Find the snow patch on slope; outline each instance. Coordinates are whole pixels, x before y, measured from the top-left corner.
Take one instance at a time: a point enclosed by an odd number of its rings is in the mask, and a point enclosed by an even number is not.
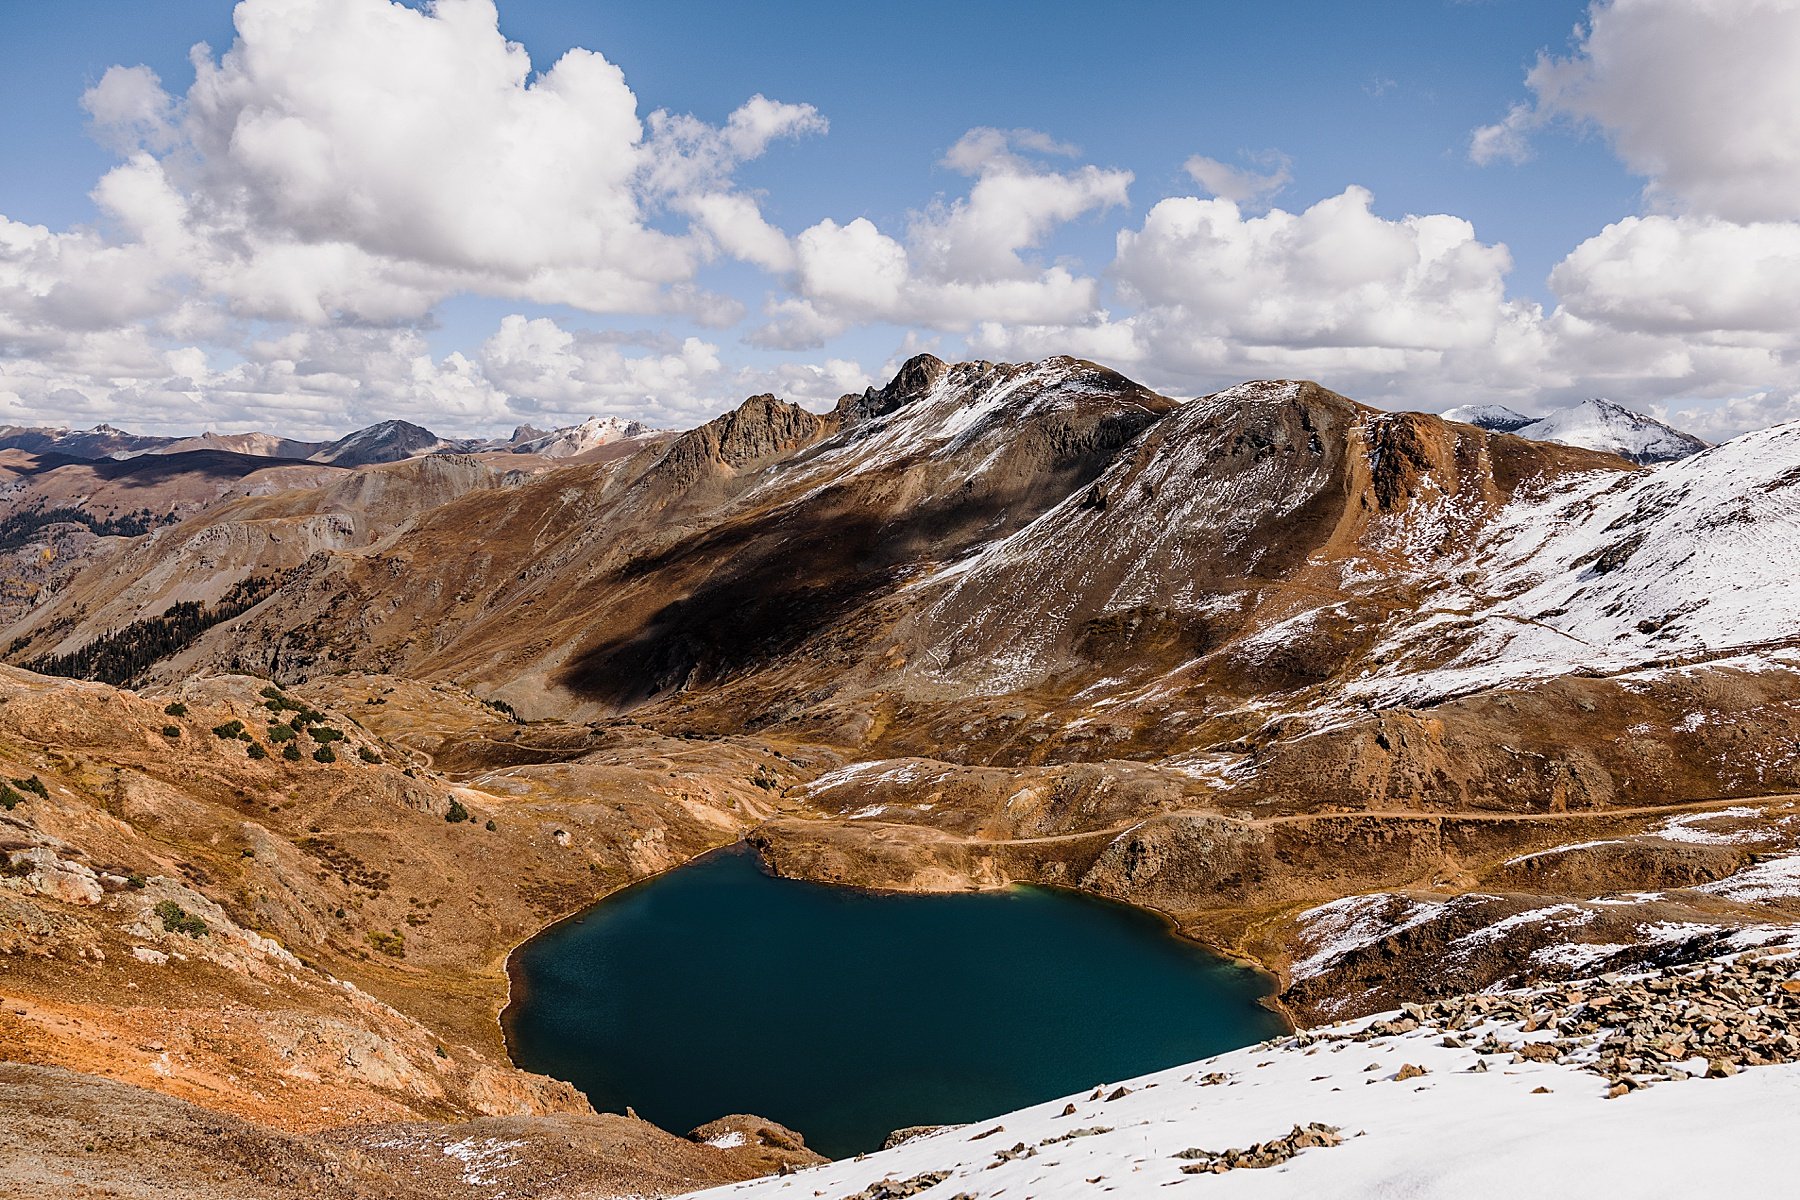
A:
[[[1294,982],[1321,974],[1351,953],[1430,921],[1445,912],[1449,903],[1411,901],[1385,893],[1344,898],[1310,909],[1300,915],[1303,942],[1310,950],[1308,956],[1292,965],[1290,975]]]

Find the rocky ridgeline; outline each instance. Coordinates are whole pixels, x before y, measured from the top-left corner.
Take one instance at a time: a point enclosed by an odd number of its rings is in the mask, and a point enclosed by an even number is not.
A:
[[[1646,975],[1609,974],[1595,979],[1512,993],[1469,995],[1422,1004],[1404,1004],[1399,1016],[1342,1033],[1330,1027],[1295,1035],[1295,1044],[1347,1040],[1360,1042],[1441,1030],[1445,1046],[1470,1049],[1479,1056],[1470,1070],[1486,1071],[1490,1055],[1510,1056],[1511,1061],[1554,1061],[1586,1068],[1610,1080],[1614,1098],[1664,1080],[1731,1076],[1744,1067],[1800,1062],[1800,958],[1764,952]],[[1515,1026],[1520,1037],[1508,1041],[1498,1030]],[[1400,1078],[1424,1074],[1423,1068],[1407,1067]]]

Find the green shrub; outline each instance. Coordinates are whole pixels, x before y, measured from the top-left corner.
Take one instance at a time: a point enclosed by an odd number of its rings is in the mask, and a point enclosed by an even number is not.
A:
[[[489,832],[497,831],[497,824],[492,818],[486,821],[484,828]]]
[[[312,740],[321,744],[342,740],[345,735],[340,731],[331,727],[322,725],[311,728],[307,731]]]
[[[290,742],[283,748],[282,757],[288,761],[301,761],[302,755],[297,743]]]
[[[142,873],[136,872],[132,872],[127,877],[127,884],[129,888],[136,890],[141,890],[146,886],[147,882],[146,878]]]
[[[262,760],[268,758],[268,752],[261,744],[251,740],[247,748],[247,754],[250,759],[255,760]]]
[[[378,952],[396,958],[404,958],[406,953],[403,935],[398,930],[387,933],[372,931],[366,935],[369,942]]]
[[[175,717],[185,717],[188,711],[186,705],[179,701],[174,701],[165,706],[163,711],[167,715]]]
[[[267,732],[270,740],[278,744],[288,742],[294,739],[296,735],[294,730],[287,725],[277,723],[270,725]]]
[[[37,775],[33,775],[25,779],[15,778],[10,782],[20,790],[32,793],[43,799],[48,799],[48,791],[46,786]]]
[[[458,799],[452,798],[444,819],[450,823],[457,823],[472,820],[470,812]]]
[[[329,745],[321,745],[314,752],[312,757],[316,761],[322,763],[336,762],[337,756]]]
[[[359,746],[357,750],[358,756],[363,762],[370,764],[377,764],[383,761],[380,754],[370,747],[366,746]]]
[[[214,735],[221,739],[229,740],[238,738],[240,734],[244,732],[245,728],[242,721],[234,719],[214,727],[212,731]]]
[[[8,784],[0,783],[0,807],[10,812],[19,804],[25,802],[25,797],[15,790]]]
[[[165,931],[183,933],[191,937],[197,938],[208,935],[208,928],[204,921],[198,917],[188,913],[173,901],[164,899],[154,906],[154,914],[160,918]]]
[[[278,716],[284,712],[291,712],[296,715],[291,722],[295,727],[324,722],[324,715],[303,702],[295,700],[274,687],[264,688],[261,694],[265,697],[264,706]]]
[[[179,739],[182,735],[182,731],[179,726],[171,725],[165,725],[161,730],[162,735],[167,738],[174,739]]]

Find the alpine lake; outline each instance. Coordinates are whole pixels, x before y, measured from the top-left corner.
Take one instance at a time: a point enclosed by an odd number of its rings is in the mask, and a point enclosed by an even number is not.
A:
[[[722,1115],[750,1112],[800,1131],[813,1149],[834,1158],[872,1151],[896,1128],[968,1122],[1261,1041],[1287,1028],[1261,1000],[1271,992],[1269,978],[1179,938],[1154,915],[1070,892],[1021,886],[995,892],[919,895],[879,893],[776,878],[747,847],[737,845],[621,891],[529,941],[511,957],[514,999],[504,1018],[512,1057],[520,1067],[573,1082],[601,1111],[626,1109],[678,1134]]]

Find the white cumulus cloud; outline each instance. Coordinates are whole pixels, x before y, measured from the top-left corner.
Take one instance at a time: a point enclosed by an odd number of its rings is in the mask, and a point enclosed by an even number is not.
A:
[[[1567,121],[1601,130],[1627,168],[1647,179],[1651,201],[1672,210],[1747,222],[1800,218],[1800,15],[1800,0],[1595,0],[1568,56],[1543,53],[1525,79],[1533,100],[1514,105],[1500,122],[1475,131],[1470,152],[1477,162],[1525,160],[1531,131],[1554,121]]]
[[[980,128],[969,131],[946,152],[940,164],[972,179],[966,195],[940,200],[913,214],[903,239],[883,231],[865,216],[842,223],[827,217],[795,237],[795,296],[770,305],[771,322],[751,336],[758,345],[791,347],[814,346],[857,323],[885,322],[942,330],[966,330],[980,322],[1039,323],[1074,322],[1092,313],[1098,305],[1098,281],[1059,263],[1045,265],[1035,254],[1055,230],[1080,217],[1126,204],[1132,173],[1089,165],[1060,170],[1043,160],[1071,156],[1075,149],[1036,131]]]
[[[813,107],[754,95],[719,125],[659,110],[644,116],[620,69],[597,52],[576,48],[541,69],[500,33],[494,0],[436,0],[421,8],[384,0],[245,0],[234,9],[235,41],[221,54],[195,46],[193,86],[174,96],[148,67],[113,66],[82,97],[95,138],[121,155],[91,193],[103,221],[63,232],[0,218],[0,407],[26,420],[118,416],[121,405],[163,397],[168,421],[237,401],[258,414],[268,398],[290,393],[311,413],[336,394],[341,412],[364,411],[372,394],[405,408],[428,383],[446,387],[445,416],[498,420],[495,384],[475,357],[431,361],[412,331],[449,298],[468,293],[605,313],[680,314],[708,327],[740,320],[742,302],[704,287],[699,271],[721,255],[780,273],[795,268],[792,246],[733,175],[779,140],[823,133],[827,122]],[[720,378],[717,356],[689,348],[674,361],[585,355],[582,379],[597,401],[667,383],[672,411],[694,402],[697,377]],[[271,357],[266,329],[310,328],[311,357]],[[158,377],[166,354],[233,364],[222,370]],[[353,352],[370,356],[360,369],[319,367]]]

